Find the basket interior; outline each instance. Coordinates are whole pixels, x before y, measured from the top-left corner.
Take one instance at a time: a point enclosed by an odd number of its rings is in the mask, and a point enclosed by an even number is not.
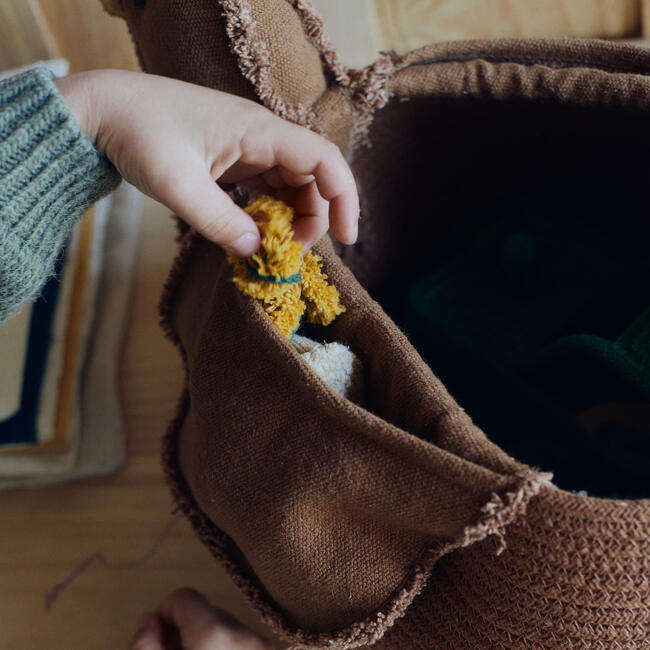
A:
[[[553,472],[558,487],[587,491],[590,495],[621,498],[650,497],[650,223],[648,194],[650,135],[647,114],[608,108],[588,108],[547,103],[423,98],[391,103],[378,113],[368,133],[372,146],[357,149],[352,163],[361,190],[363,219],[359,243],[344,253],[344,261],[405,332],[438,377],[487,435],[517,460]]]

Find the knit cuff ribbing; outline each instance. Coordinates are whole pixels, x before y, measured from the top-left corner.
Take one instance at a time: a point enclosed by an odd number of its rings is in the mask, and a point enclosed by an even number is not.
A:
[[[121,179],[112,164],[94,147],[93,143],[81,130],[53,82],[51,73],[43,68],[37,68],[0,82],[0,323],[17,306],[35,295],[53,271],[55,262],[80,215],[94,202],[115,188]]]

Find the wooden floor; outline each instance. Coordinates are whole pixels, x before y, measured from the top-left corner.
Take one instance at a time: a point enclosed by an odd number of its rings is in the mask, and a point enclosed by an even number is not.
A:
[[[171,415],[181,386],[181,368],[176,350],[164,339],[158,325],[157,301],[175,250],[172,225],[166,210],[150,202],[145,216],[129,328],[123,356],[121,380],[128,433],[129,458],[127,466],[115,476],[51,488],[0,493],[0,650],[118,650],[126,647],[140,613],[151,609],[170,591],[185,584],[203,591],[211,600],[253,625],[258,618],[192,533],[186,521],[180,516],[157,553],[141,566],[110,572],[95,563],[60,595],[49,614],[44,610],[44,594],[89,555],[102,551],[112,563],[130,562],[145,553],[168,523],[172,504],[163,479],[159,458],[160,438]]]

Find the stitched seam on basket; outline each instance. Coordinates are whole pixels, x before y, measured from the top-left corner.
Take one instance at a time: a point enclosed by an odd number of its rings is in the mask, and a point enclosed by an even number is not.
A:
[[[542,59],[533,61],[529,61],[507,57],[492,57],[488,55],[473,55],[466,57],[439,57],[411,63],[399,69],[400,71],[415,67],[434,65],[442,65],[448,63],[464,63],[478,61],[483,61],[494,64],[505,64],[510,63],[527,67],[541,66],[556,70],[565,70],[577,68],[583,69],[596,70],[611,74],[632,74],[642,76],[650,76],[650,72],[630,72],[614,66],[602,65],[590,65],[584,62],[584,60],[574,59],[564,60],[562,64],[558,62],[547,61]]]

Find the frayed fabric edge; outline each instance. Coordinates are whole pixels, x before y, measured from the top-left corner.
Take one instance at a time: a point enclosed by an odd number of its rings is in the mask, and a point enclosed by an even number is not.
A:
[[[305,33],[310,42],[318,52],[332,81],[337,84],[347,86],[350,82],[350,76],[349,71],[335,48],[327,36],[323,20],[319,13],[308,0],[287,0],[295,9],[301,19]]]
[[[382,52],[376,61],[358,70],[348,68],[327,36],[323,19],[309,0],[287,0],[299,15],[306,35],[310,42],[318,52],[324,65],[325,72],[329,75],[330,81],[342,91],[350,103],[355,115],[350,135],[350,145],[351,151],[358,147],[371,147],[368,134],[375,112],[385,106],[389,100],[388,82],[401,58],[395,52]]]
[[[158,307],[159,317],[159,323],[166,337],[178,348],[182,358],[184,372],[187,373],[187,363],[185,351],[173,325],[172,316],[177,291],[183,279],[187,263],[200,237],[197,232],[187,227],[179,219],[177,223],[178,229],[177,240],[179,247],[161,294]]]
[[[315,117],[312,111],[301,104],[291,105],[286,103],[275,90],[270,78],[271,62],[267,44],[263,41],[258,39],[256,32],[256,26],[248,0],[219,0],[226,22],[226,33],[230,43],[231,52],[237,57],[238,65],[242,74],[252,85],[261,102],[278,116],[305,127],[316,130]]]
[[[359,70],[348,69],[327,37],[322,18],[308,0],[287,0],[300,17],[305,34],[320,56],[331,82],[341,89],[350,102],[356,115],[351,135],[352,146],[369,146],[367,135],[375,111],[385,106],[389,99],[388,83],[399,57],[394,53],[384,53],[373,63]],[[251,6],[248,0],[218,0],[226,18],[226,31],[231,51],[235,56],[242,75],[251,83],[260,101],[278,116],[323,134],[316,115],[312,109],[301,104],[290,105],[283,100],[274,87],[271,78],[271,55],[267,43],[258,38]]]

